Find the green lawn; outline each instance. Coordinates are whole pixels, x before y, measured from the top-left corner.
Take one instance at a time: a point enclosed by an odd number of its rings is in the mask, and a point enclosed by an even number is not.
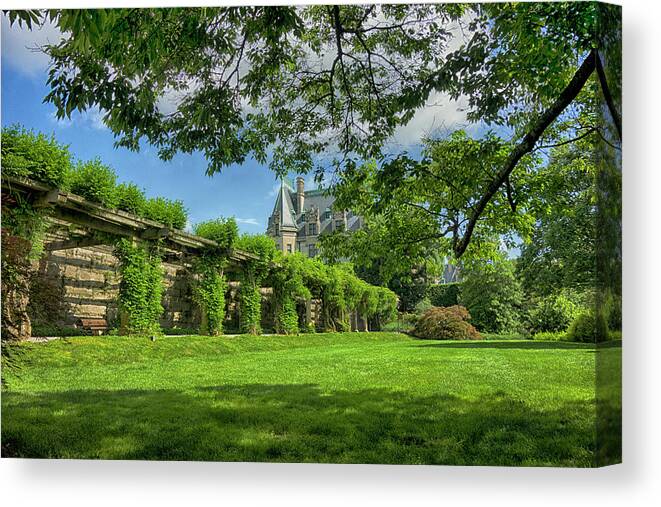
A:
[[[397,333],[348,333],[258,337],[163,337],[154,342],[145,339],[114,337],[77,337],[40,344],[28,344],[30,361],[2,394],[2,454],[22,457],[307,462],[591,466],[595,458],[595,346],[557,342],[511,341],[459,342],[419,341]],[[620,346],[599,351],[619,367]]]

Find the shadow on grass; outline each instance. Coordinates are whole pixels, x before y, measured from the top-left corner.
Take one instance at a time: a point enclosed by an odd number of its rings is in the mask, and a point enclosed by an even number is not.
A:
[[[4,392],[2,418],[2,452],[4,456],[43,458],[88,458],[170,460],[441,464],[464,465],[525,465],[592,466],[595,452],[595,407],[593,402],[566,402],[545,410],[535,410],[497,390],[485,397],[468,400],[445,394],[425,397],[379,389],[327,393],[310,384],[286,385],[253,384],[205,387],[187,391],[161,390],[128,390],[122,391],[86,390],[50,393]]]
[[[575,349],[584,349],[594,351],[595,344],[586,343],[539,341],[527,340],[529,341],[492,341],[486,340],[484,341],[454,341],[427,343],[419,343],[415,345],[420,347],[443,348],[465,348],[488,349],[508,349],[531,350],[552,350]],[[424,342],[424,340],[419,340],[419,342]]]

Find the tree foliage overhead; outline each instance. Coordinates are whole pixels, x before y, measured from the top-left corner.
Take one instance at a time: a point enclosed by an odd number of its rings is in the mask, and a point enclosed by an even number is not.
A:
[[[528,242],[523,245],[517,264],[517,271],[527,292],[533,295],[548,295],[562,288],[582,291],[594,289],[596,281],[596,260],[595,241],[597,235],[595,181],[597,174],[593,154],[587,141],[569,145],[564,145],[553,149],[550,153],[549,163],[543,168],[534,182],[535,205],[531,213],[535,220],[535,228]]]
[[[274,166],[287,161],[310,169],[310,152],[326,149],[331,142],[343,152],[373,157],[398,125],[405,124],[434,91],[469,99],[469,119],[521,126],[550,105],[570,80],[580,63],[598,44],[600,33],[617,21],[608,18],[608,27],[603,27],[603,8],[596,3],[514,4],[366,5],[286,7],[239,7],[184,9],[53,10],[43,13],[71,37],[47,49],[54,61],[49,80],[52,90],[48,97],[62,115],[97,104],[106,111],[108,124],[127,146],[137,148],[137,140],[143,137],[160,146],[165,157],[177,151],[203,150],[210,162],[210,172],[243,160],[248,153],[265,160],[267,147],[274,147]],[[165,94],[187,92],[172,112],[158,107]]]
[[[606,34],[620,32],[620,8],[589,2],[557,2],[547,3],[245,7],[182,9],[53,10],[42,13],[70,37],[46,49],[52,59],[47,100],[55,105],[60,117],[98,105],[104,111],[106,124],[118,136],[118,144],[136,150],[143,139],[158,147],[161,157],[168,160],[177,152],[201,151],[208,158],[208,174],[251,157],[281,173],[325,170],[316,154],[332,152],[339,175],[369,159],[384,162],[392,134],[431,99],[440,95],[466,101],[468,120],[506,128],[511,138],[494,146],[494,138],[474,139],[480,150],[494,148],[491,154],[498,163],[465,183],[469,191],[458,217],[441,222],[435,233],[451,239],[453,254],[463,255],[484,221],[492,228],[490,213],[502,215],[501,194],[505,188],[513,216],[499,221],[517,221],[514,181],[525,171],[530,154],[540,143],[563,142],[582,134],[578,118],[595,111],[594,102],[580,97],[601,90],[612,117],[612,128],[621,139],[619,99],[617,44],[606,44]],[[40,18],[14,12],[9,15],[30,25]],[[452,212],[460,193],[444,206]],[[602,133],[611,127],[599,124],[592,127]],[[398,158],[400,166],[412,163]],[[604,70],[604,61],[615,63]]]

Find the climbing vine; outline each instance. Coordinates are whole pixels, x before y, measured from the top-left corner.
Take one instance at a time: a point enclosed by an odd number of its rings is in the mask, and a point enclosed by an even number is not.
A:
[[[299,330],[299,321],[297,309],[297,303],[311,299],[311,293],[303,280],[307,272],[308,259],[298,252],[287,256],[279,255],[277,259],[278,267],[274,269],[271,278],[274,294],[276,313],[276,332],[284,334],[297,334]]]
[[[233,248],[249,253],[239,272],[239,324],[242,332],[256,334],[261,332],[261,287],[267,279],[274,291],[275,326],[279,333],[294,334],[299,332],[298,306],[315,298],[321,300],[323,312],[323,327],[328,330],[350,330],[353,315],[376,322],[390,320],[397,304],[396,296],[385,289],[373,287],[358,278],[349,264],[326,265],[320,259],[310,259],[298,254],[285,256],[278,252],[272,239],[263,235],[239,237],[235,220],[220,218],[199,224],[193,229],[196,235],[213,240],[217,245],[201,253],[193,262],[194,279],[193,296],[202,316],[200,332],[213,335],[223,333],[227,286],[225,270]],[[58,144],[55,139],[17,127],[5,127],[3,131],[2,156],[3,174],[17,178],[28,178],[62,190],[69,190],[104,206],[122,210],[160,222],[170,227],[181,228],[186,221],[186,210],[181,202],[159,198],[147,199],[142,190],[131,183],[117,184],[115,171],[98,160],[73,164],[67,147]],[[43,251],[43,240],[46,230],[48,209],[37,205],[33,195],[24,195],[3,184],[2,219],[3,249],[7,252],[20,243],[22,256],[3,256],[3,338],[9,336],[4,302],[14,301],[16,322],[13,328],[24,338],[29,336],[30,323],[27,314],[27,298],[21,289],[29,285],[29,261],[39,258]],[[158,242],[149,246],[124,239],[105,238],[115,243],[121,276],[119,299],[122,334],[152,334],[160,332],[159,319],[162,313],[163,276]],[[17,259],[28,261],[16,266],[9,265]],[[307,330],[315,323],[305,322]]]
[[[154,248],[149,248],[143,244],[137,244],[127,239],[120,239],[115,246],[115,254],[119,261],[121,280],[119,288],[120,334],[127,335],[147,335],[160,334],[159,318],[163,312],[163,307],[161,303],[163,288],[163,274],[160,257]]]
[[[242,283],[239,288],[238,294],[239,300],[239,307],[240,316],[239,323],[241,332],[254,335],[261,334],[261,294],[258,286]]]
[[[225,315],[225,294],[227,290],[227,282],[224,274],[224,270],[227,264],[230,251],[238,236],[238,228],[234,219],[220,218],[196,224],[194,231],[196,235],[215,241],[219,247],[205,251],[194,261],[193,271],[198,276],[193,288],[194,299],[200,310],[201,316],[200,333],[213,336],[222,334]]]
[[[201,320],[199,332],[204,335],[216,336],[222,334],[223,330],[223,323],[225,316],[225,293],[227,289],[227,283],[223,273],[222,268],[218,266],[220,260],[214,258],[210,259],[205,256],[195,262],[195,266],[194,270],[198,277],[193,286],[193,297],[200,310]]]
[[[264,235],[250,235],[244,234],[236,242],[237,248],[253,255],[244,262],[241,274],[239,294],[240,316],[240,329],[242,333],[261,334],[261,297],[260,288],[263,281],[270,272],[272,265],[277,253],[276,245],[272,238]]]
[[[38,259],[43,251],[43,243],[46,230],[46,222],[47,208],[34,207],[34,196],[25,196],[14,190],[11,183],[2,183],[2,342],[22,340],[29,338],[31,331],[31,324],[27,310],[29,299],[29,285],[31,273],[30,261]],[[2,128],[2,175],[18,178],[30,177],[54,186],[61,185],[71,165],[71,157],[67,147],[60,145],[53,139],[18,126]],[[3,346],[3,362],[7,348]]]

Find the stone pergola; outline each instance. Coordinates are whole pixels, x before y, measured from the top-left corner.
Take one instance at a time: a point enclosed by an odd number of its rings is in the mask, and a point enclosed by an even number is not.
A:
[[[19,195],[34,207],[49,210],[44,216],[48,229],[47,240],[44,245],[46,255],[61,251],[101,246],[112,246],[118,238],[128,238],[137,242],[159,241],[162,251],[162,262],[190,268],[192,259],[203,252],[211,250],[224,250],[217,242],[176,229],[168,227],[158,222],[122,211],[105,208],[78,195],[63,191],[32,180],[2,175],[2,189],[3,205],[12,206],[12,196]],[[244,262],[251,258],[256,258],[252,254],[234,249],[228,251],[224,249],[229,260],[226,272],[240,272]],[[18,323],[15,329],[26,329],[28,334],[30,327],[26,309],[15,308],[12,312]],[[20,319],[28,319],[28,325],[20,325]],[[22,306],[27,306],[27,301],[23,301]]]

